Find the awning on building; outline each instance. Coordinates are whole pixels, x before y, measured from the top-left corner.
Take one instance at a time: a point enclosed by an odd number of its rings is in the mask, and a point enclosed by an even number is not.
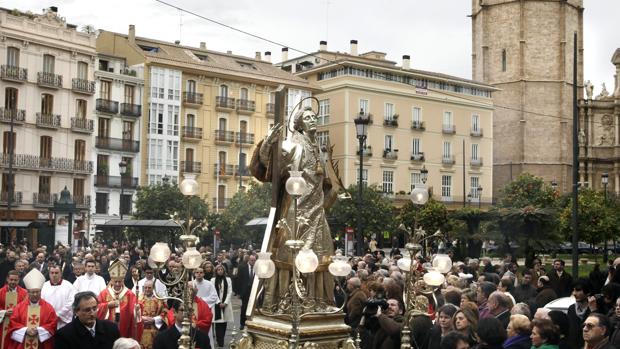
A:
[[[33,222],[31,221],[3,221],[1,222],[0,223],[0,227],[5,227],[22,228],[26,228],[30,226]]]
[[[97,229],[104,228],[134,227],[137,228],[180,228],[176,223],[169,220],[139,220],[123,219],[125,220],[117,219],[113,219],[101,224],[97,224]]]
[[[254,226],[267,225],[268,221],[268,217],[262,217],[258,218],[255,218],[246,223],[246,226]]]

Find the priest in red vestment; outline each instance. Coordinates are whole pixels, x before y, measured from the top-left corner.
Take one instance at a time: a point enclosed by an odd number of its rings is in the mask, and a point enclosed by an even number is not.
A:
[[[192,325],[201,331],[208,335],[212,323],[213,315],[212,311],[206,302],[205,302],[200,298],[196,296],[196,289],[194,285],[190,282],[187,287],[190,287],[193,291],[192,295],[194,300],[193,302],[192,321]],[[169,327],[175,323],[175,317],[173,309],[168,310],[168,319],[167,323]]]
[[[19,272],[12,270],[7,273],[6,284],[0,290],[0,313],[2,318],[1,322],[0,345],[0,349],[4,349],[4,342],[9,325],[9,319],[13,312],[13,308],[27,297],[27,291],[18,285],[20,280]]]
[[[167,315],[167,309],[165,301],[155,297],[154,292],[154,282],[151,280],[146,280],[143,285],[143,291],[139,298],[139,302],[141,309],[141,318],[143,322],[143,330],[141,339],[139,341],[143,349],[153,349],[154,339],[157,335]]]
[[[41,289],[45,281],[45,277],[38,269],[34,268],[24,278],[24,283],[28,291],[28,297],[15,307],[10,319],[9,328],[7,332],[7,337],[5,341],[5,347],[9,349],[50,349],[54,348],[53,339],[57,326],[57,316],[53,306],[41,298]]]
[[[125,337],[140,340],[142,332],[142,323],[139,318],[140,308],[138,304],[136,295],[124,285],[124,278],[128,268],[119,260],[118,260],[109,266],[109,270],[111,281],[107,288],[102,291],[98,297],[98,308],[97,317],[117,323],[120,331],[121,337]]]

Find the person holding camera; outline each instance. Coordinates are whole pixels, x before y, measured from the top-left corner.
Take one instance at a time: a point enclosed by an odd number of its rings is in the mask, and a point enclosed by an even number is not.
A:
[[[376,318],[376,322],[366,319],[365,325],[367,326],[371,333],[369,339],[372,338],[372,349],[398,349],[400,346],[400,337],[404,319],[404,306],[401,301],[392,298],[387,300],[387,309],[380,306],[376,306],[376,313],[372,316]]]

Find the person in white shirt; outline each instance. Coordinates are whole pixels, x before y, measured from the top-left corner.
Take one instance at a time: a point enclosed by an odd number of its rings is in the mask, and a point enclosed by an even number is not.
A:
[[[213,315],[213,322],[216,334],[216,341],[217,347],[224,347],[224,341],[227,325],[228,322],[232,323],[234,320],[231,301],[233,291],[232,290],[232,283],[230,278],[226,274],[226,270],[224,266],[220,264],[215,267],[215,276],[211,279],[211,283],[215,286],[216,291],[221,301],[215,305],[215,309],[212,309]]]
[[[87,261],[85,269],[86,269],[86,274],[82,275],[77,278],[73,285],[77,292],[91,291],[97,295],[104,290],[107,286],[105,280],[100,276],[95,274],[95,261]]]
[[[52,305],[58,317],[57,329],[61,328],[72,321],[73,317],[73,311],[72,306],[76,291],[72,284],[61,277],[61,271],[59,266],[54,265],[49,267],[49,277],[50,281],[45,282],[41,291],[41,297],[46,301]]]
[[[155,294],[159,297],[167,297],[167,289],[165,285],[159,280],[154,278],[154,271],[150,266],[146,265],[144,271],[145,277],[139,280],[138,284],[140,293],[144,293],[144,285],[146,281],[153,281],[155,286],[154,289]]]
[[[215,313],[214,307],[220,302],[220,300],[214,285],[208,280],[204,279],[204,271],[202,267],[194,269],[194,277],[193,284],[197,291],[196,296],[202,299],[206,303],[207,303],[214,315]],[[211,343],[214,343],[213,338],[213,328],[209,333],[209,339]]]

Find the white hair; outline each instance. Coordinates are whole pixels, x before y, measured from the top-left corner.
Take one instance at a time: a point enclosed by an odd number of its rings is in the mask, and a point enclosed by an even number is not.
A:
[[[123,337],[119,338],[115,341],[113,346],[112,349],[141,349],[140,343],[131,338],[121,338]]]

